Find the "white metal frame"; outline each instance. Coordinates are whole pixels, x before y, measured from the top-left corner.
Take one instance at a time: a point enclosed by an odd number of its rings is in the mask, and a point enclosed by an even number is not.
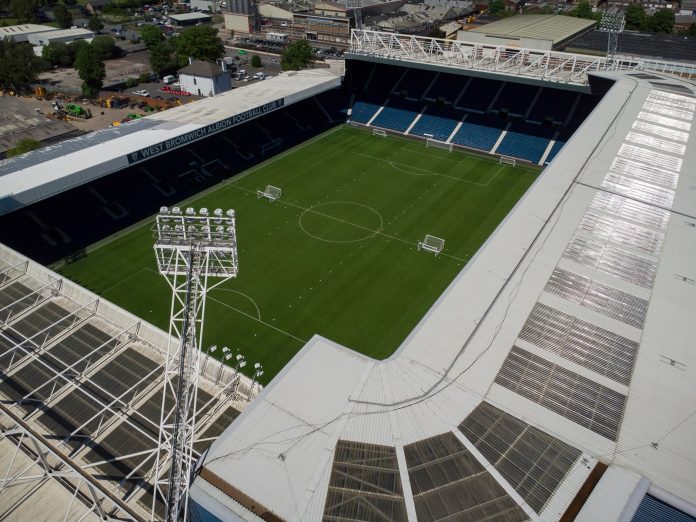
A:
[[[448,143],[430,138],[426,138],[426,148],[436,148],[446,150],[449,152],[453,151],[453,143]]]
[[[385,130],[381,129],[374,128],[372,131],[372,135],[375,136],[377,136],[385,138],[387,137],[387,133]]]
[[[164,372],[164,386],[155,469],[155,493],[152,499],[152,514],[158,498],[164,501],[166,508],[166,520],[174,522],[187,517],[189,487],[196,460],[193,446],[196,427],[198,382],[201,371],[203,325],[207,292],[232,277],[236,277],[238,271],[235,215],[233,210],[216,209],[212,216],[204,207],[198,212],[189,207],[183,212],[177,206],[170,210],[162,206],[155,225],[156,241],[154,247],[159,271],[171,286],[172,292],[167,359]],[[209,278],[215,278],[217,283],[209,285]],[[167,410],[166,404],[174,404],[174,408]]]
[[[615,57],[609,60],[605,58],[564,52],[538,50],[425,37],[355,29],[351,32],[351,45],[349,53],[353,55],[401,61],[408,64],[418,63],[528,78],[551,83],[584,86],[588,85],[588,73],[605,71],[632,70],[647,70],[692,78],[696,77],[696,67],[678,63]]]
[[[516,166],[517,159],[512,157],[504,156],[500,156],[499,159],[499,164],[503,165],[505,164],[510,165],[514,167]]]
[[[264,190],[257,190],[257,198],[266,198],[271,201],[279,200],[282,195],[282,190],[278,187],[276,187],[268,184]]]
[[[445,240],[441,238],[427,234],[423,241],[418,242],[418,251],[423,250],[434,253],[436,257],[444,250]]]

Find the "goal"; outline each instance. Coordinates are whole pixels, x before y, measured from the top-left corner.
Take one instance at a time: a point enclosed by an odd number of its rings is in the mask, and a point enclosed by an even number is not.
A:
[[[418,242],[418,251],[423,250],[431,252],[436,256],[444,250],[445,240],[431,235],[426,235],[423,241]]]
[[[257,198],[261,198],[264,197],[270,200],[270,201],[274,201],[280,198],[282,194],[282,190],[276,186],[267,185],[265,190],[257,190]]]
[[[515,167],[516,165],[516,159],[511,157],[504,156],[500,156],[499,160],[499,164],[504,165],[502,164],[507,164],[512,166]]]
[[[377,136],[384,137],[386,138],[387,134],[386,131],[385,131],[381,129],[373,129],[373,133],[372,131],[373,136]]]
[[[440,141],[434,139],[428,138],[426,141],[426,148],[437,148],[446,150],[452,153],[453,149],[453,144]]]

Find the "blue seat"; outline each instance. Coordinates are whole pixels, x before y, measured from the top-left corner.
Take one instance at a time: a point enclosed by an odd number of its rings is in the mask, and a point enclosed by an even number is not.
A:
[[[494,146],[502,132],[501,128],[492,122],[488,122],[485,118],[475,118],[470,116],[462,125],[453,138],[452,143],[474,148],[481,150],[488,151]]]
[[[565,142],[563,141],[556,141],[552,147],[550,152],[545,161],[549,164],[555,157],[565,144]]]
[[[374,104],[360,101],[356,101],[353,107],[351,115],[351,120],[361,123],[368,123],[377,111],[379,109],[379,105]]]
[[[550,136],[546,135],[542,132],[537,134],[533,134],[522,126],[516,128],[513,125],[508,131],[496,151],[499,154],[527,160],[534,163],[538,163],[543,155],[550,141]]]
[[[373,126],[390,129],[400,132],[404,132],[414,120],[418,113],[415,111],[394,107],[386,106],[375,119],[372,123]]]
[[[426,134],[432,135],[433,138],[440,141],[446,141],[452,132],[456,127],[458,121],[455,119],[424,113],[410,132],[411,135],[418,136],[423,136]]]

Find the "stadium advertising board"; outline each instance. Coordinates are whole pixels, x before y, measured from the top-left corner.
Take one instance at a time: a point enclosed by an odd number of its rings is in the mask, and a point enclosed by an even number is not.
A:
[[[142,149],[132,153],[128,154],[128,163],[131,164],[142,161],[195,141],[222,131],[280,108],[284,106],[284,98],[282,98],[232,116],[222,120],[169,139]]]

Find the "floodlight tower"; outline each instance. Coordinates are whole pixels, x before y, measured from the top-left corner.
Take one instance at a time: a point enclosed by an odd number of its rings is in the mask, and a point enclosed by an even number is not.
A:
[[[601,19],[599,27],[600,31],[608,33],[607,58],[607,69],[611,69],[614,62],[618,47],[618,37],[619,33],[623,32],[625,25],[625,17],[623,12],[604,12]]]
[[[156,240],[154,247],[159,271],[166,279],[172,289],[168,350],[165,369],[159,439],[155,470],[155,494],[153,498],[153,511],[158,497],[166,503],[166,521],[173,522],[187,515],[189,485],[195,463],[193,456],[193,437],[196,425],[196,404],[200,366],[204,315],[207,292],[227,280],[238,275],[235,211],[216,209],[211,216],[205,207],[199,210],[161,207],[154,229]],[[170,469],[166,474],[167,463]]]
[[[361,10],[363,5],[363,0],[346,0],[346,8],[353,9],[353,13],[355,21],[355,30],[362,30],[364,29]]]

